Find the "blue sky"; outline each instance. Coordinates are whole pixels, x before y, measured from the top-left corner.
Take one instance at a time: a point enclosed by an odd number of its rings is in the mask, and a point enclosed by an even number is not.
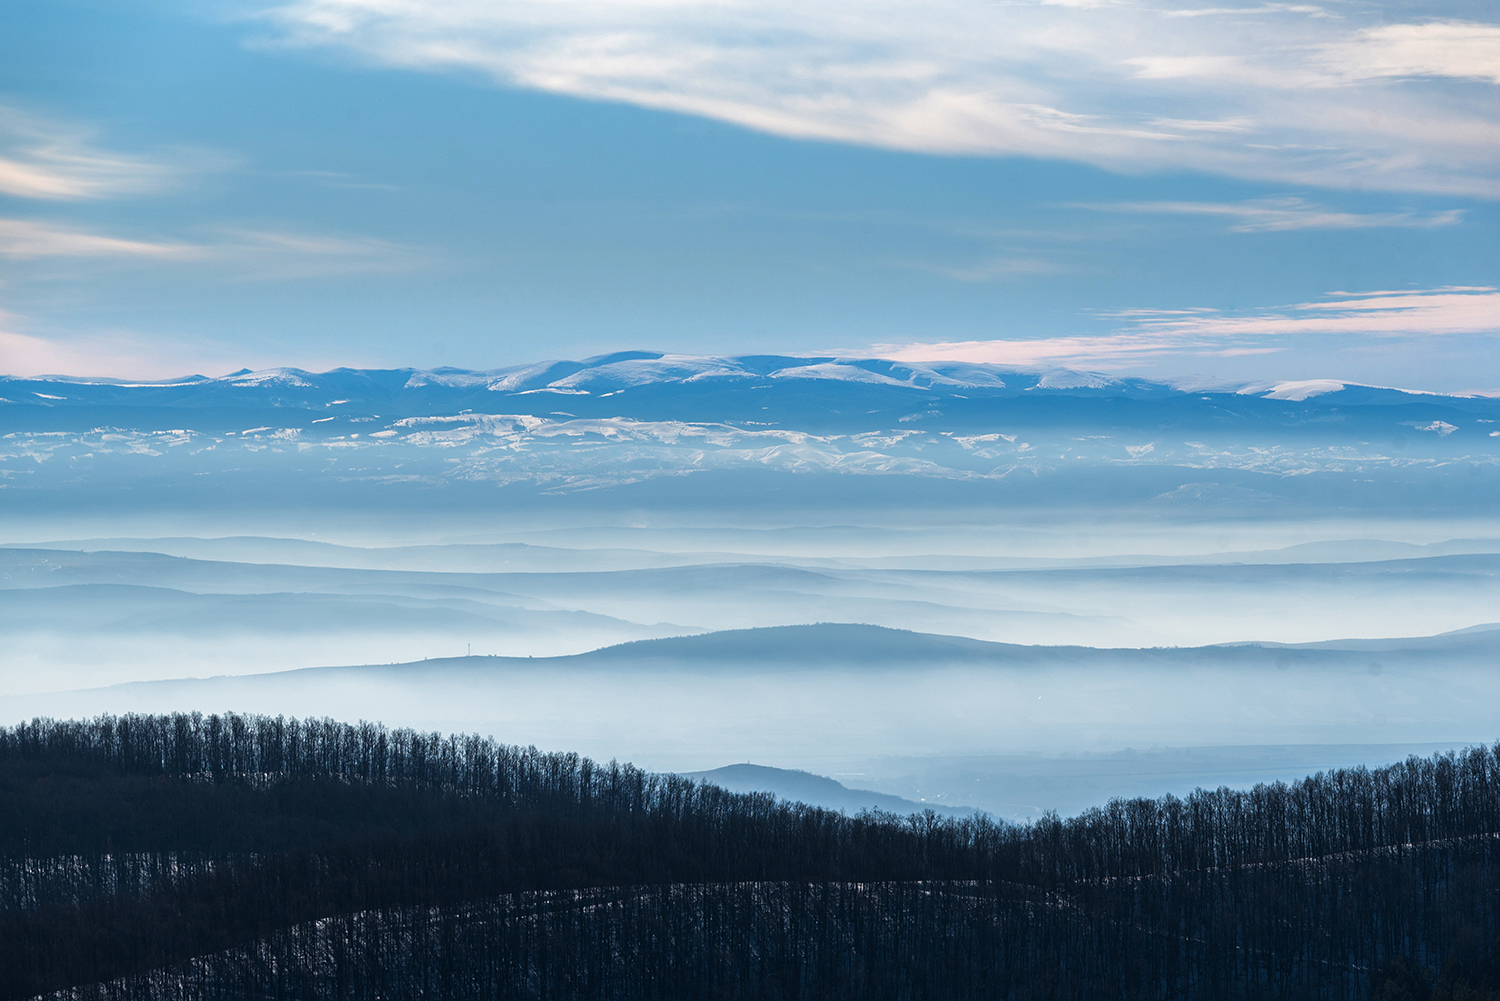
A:
[[[631,348],[705,354],[830,352],[976,360],[1222,381],[1333,378],[1447,391],[1500,389],[1500,21],[1484,3],[1293,4],[1110,0],[1016,3],[681,0],[295,0],[285,4],[6,0],[0,41],[0,371],[153,378],[263,366],[496,366]]]

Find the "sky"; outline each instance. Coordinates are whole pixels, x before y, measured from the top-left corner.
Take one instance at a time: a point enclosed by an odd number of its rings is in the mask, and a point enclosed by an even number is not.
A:
[[[705,354],[836,354],[1076,368],[1191,381],[1337,379],[1446,392],[1500,392],[1500,16],[1482,0],[1286,3],[1233,0],[822,0],[197,0],[0,0],[0,373],[160,378],[274,366],[486,368],[629,349]]]

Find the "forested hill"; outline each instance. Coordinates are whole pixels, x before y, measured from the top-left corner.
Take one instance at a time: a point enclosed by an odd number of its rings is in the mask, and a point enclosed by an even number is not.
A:
[[[285,718],[181,715],[32,723],[0,731],[0,998],[20,998],[110,981],[106,993],[69,989],[68,998],[499,998],[887,998],[1394,998],[1438,980],[1438,997],[1492,998],[1500,988],[1492,943],[1500,926],[1500,748],[1481,747],[1375,770],[1339,770],[1294,783],[1113,803],[1066,820],[1052,815],[1025,826],[923,814],[846,816],[565,754],[547,754],[479,739]]]

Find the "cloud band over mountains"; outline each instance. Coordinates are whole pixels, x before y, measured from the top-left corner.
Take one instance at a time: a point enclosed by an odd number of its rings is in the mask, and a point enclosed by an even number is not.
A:
[[[876,349],[885,357],[905,361],[957,361],[1009,365],[1054,365],[1110,369],[1130,368],[1166,356],[1233,356],[1284,351],[1288,340],[1309,336],[1351,337],[1365,344],[1380,338],[1415,338],[1444,335],[1493,336],[1500,333],[1500,292],[1492,287],[1452,287],[1423,290],[1383,290],[1357,293],[1333,292],[1325,300],[1230,315],[1215,309],[1135,310],[1117,314],[1127,327],[1112,335],[883,345]]]

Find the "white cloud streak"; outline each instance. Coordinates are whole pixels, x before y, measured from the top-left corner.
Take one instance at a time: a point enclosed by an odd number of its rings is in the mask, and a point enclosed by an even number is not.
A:
[[[49,121],[0,104],[0,194],[21,198],[51,201],[76,201],[140,194],[166,187],[180,174],[180,168],[103,149],[93,144],[87,130]]]
[[[1359,294],[1337,294],[1334,300],[1299,304],[1284,309],[1239,316],[1225,316],[1212,311],[1189,316],[1167,316],[1139,319],[1141,328],[1159,335],[1189,338],[1235,338],[1272,336],[1345,334],[1384,336],[1419,336],[1465,334],[1500,334],[1500,291],[1490,287],[1464,287],[1402,292],[1393,291]]]
[[[46,257],[88,257],[170,259],[190,259],[204,256],[204,248],[183,244],[162,243],[118,238],[32,220],[0,218],[0,257],[23,259]]]
[[[424,265],[427,258],[410,248],[375,238],[260,230],[223,230],[197,242],[170,242],[135,239],[86,231],[39,220],[0,218],[0,258],[19,260],[47,258],[103,258],[144,263],[154,261],[201,262],[222,265],[246,278],[289,278],[328,274],[407,271]]]
[[[376,64],[418,70],[479,72],[497,83],[705,116],[785,136],[841,141],[932,153],[1058,157],[1116,169],[1192,168],[1267,180],[1500,197],[1500,100],[1471,90],[1500,82],[1500,27],[1450,20],[1393,25],[1380,9],[1330,12],[1314,5],[1271,3],[1245,7],[1143,6],[1136,3],[975,3],[968,0],[827,0],[819,4],[772,0],[293,0],[260,13],[277,34],[270,44],[344,49]],[[1446,80],[1453,86],[1413,86],[1413,79]]]
[[[1464,210],[1447,210],[1434,212],[1354,213],[1334,211],[1294,197],[1227,203],[1161,202],[1081,204],[1074,207],[1114,212],[1153,214],[1168,214],[1222,217],[1232,222],[1228,229],[1235,232],[1273,232],[1309,229],[1411,228],[1430,228],[1454,225],[1462,221]]]
[[[1171,310],[1134,310],[1116,315],[1130,327],[1108,335],[1036,339],[922,343],[876,346],[873,350],[881,356],[901,361],[961,361],[1032,367],[1062,366],[1113,370],[1130,368],[1166,358],[1232,357],[1275,353],[1308,336],[1340,336],[1364,339],[1415,338],[1449,335],[1500,335],[1500,289],[1482,286],[1355,293],[1334,292],[1325,300],[1229,317],[1213,309]]]
[[[208,256],[238,270],[243,278],[265,280],[366,273],[392,273],[416,270],[430,265],[430,258],[416,249],[376,238],[261,230],[227,230],[207,247]]]
[[[876,346],[871,350],[880,357],[898,361],[928,362],[957,361],[1029,368],[1072,367],[1110,369],[1131,367],[1162,356],[1182,354],[1185,346],[1179,337],[1160,334],[1117,334],[1091,337],[1062,337],[1022,340],[965,341]]]
[[[1252,7],[1184,8],[1164,12],[1166,17],[1183,18],[1189,17],[1263,15],[1282,13],[1295,13],[1318,17],[1334,17],[1326,9],[1319,6],[1267,3]]]

